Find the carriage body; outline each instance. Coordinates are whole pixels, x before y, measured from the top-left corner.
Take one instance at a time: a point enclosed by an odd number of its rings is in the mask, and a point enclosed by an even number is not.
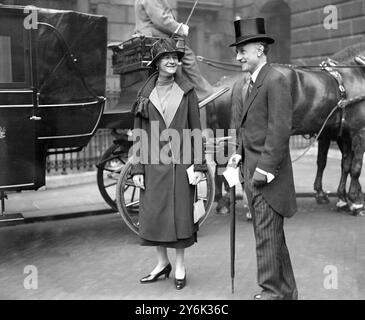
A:
[[[0,175],[0,191],[37,189],[45,184],[45,160],[49,150],[59,148],[81,148],[86,146],[97,128],[103,113],[105,98],[107,23],[106,17],[78,13],[71,11],[52,10],[36,8],[33,12],[35,21],[28,20],[32,12],[21,6],[0,6],[0,155],[0,164],[2,168]],[[27,22],[34,23],[27,26]]]

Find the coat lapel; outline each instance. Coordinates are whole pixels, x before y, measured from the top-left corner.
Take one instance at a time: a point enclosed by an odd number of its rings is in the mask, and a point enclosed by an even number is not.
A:
[[[149,99],[160,114],[164,121],[167,128],[171,125],[177,111],[182,100],[184,95],[184,91],[178,86],[176,82],[174,82],[169,95],[166,100],[166,109],[164,113],[161,101],[158,95],[156,87],[152,90]]]
[[[168,128],[171,124],[182,100],[184,95],[184,91],[174,82],[174,83],[167,101],[168,106],[165,112],[165,123]]]
[[[241,124],[244,122],[245,118],[250,107],[254,101],[260,89],[267,74],[270,69],[270,67],[267,63],[260,71],[255,83],[252,89],[251,93],[248,98],[246,102],[245,100],[244,103],[242,117],[240,123]]]
[[[160,99],[159,99],[156,87],[151,91],[149,98],[153,105],[158,111],[163,119],[165,119]]]

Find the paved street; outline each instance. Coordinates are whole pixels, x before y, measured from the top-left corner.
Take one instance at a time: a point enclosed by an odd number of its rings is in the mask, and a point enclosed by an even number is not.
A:
[[[148,273],[155,264],[153,249],[139,246],[139,239],[122,222],[120,217],[116,214],[26,224],[0,228],[0,299],[205,299],[251,299],[252,294],[258,291],[256,284],[256,268],[253,231],[251,223],[246,221],[242,213],[242,205],[240,201],[237,218],[236,277],[234,294],[231,293],[229,246],[229,216],[211,214],[199,232],[198,244],[187,250],[186,258],[188,285],[183,291],[177,291],[174,287],[172,278],[147,285],[139,284],[138,279]],[[334,211],[334,198],[329,205],[319,206],[311,199],[299,199],[299,213],[287,221],[286,226],[287,241],[291,254],[301,299],[365,299],[365,276],[363,271],[365,263],[365,219]],[[38,290],[25,290],[23,283],[27,276],[24,272],[24,268],[29,265],[36,266],[38,273]],[[337,289],[325,289],[324,285],[327,274],[325,268],[336,269],[338,278]],[[174,255],[170,257],[174,264]]]
[[[252,224],[243,216],[243,203],[239,200],[237,210],[235,294],[231,294],[229,235],[230,216],[220,216],[212,212],[198,233],[198,244],[187,250],[186,259],[188,285],[181,292],[174,289],[173,274],[170,279],[147,285],[139,285],[139,278],[149,273],[155,265],[154,249],[139,246],[139,238],[127,228],[116,213],[69,219],[49,221],[53,217],[68,217],[90,212],[110,211],[101,197],[96,185],[95,174],[91,173],[85,181],[65,176],[66,185],[59,185],[60,181],[48,181],[46,190],[8,194],[7,213],[22,212],[27,221],[38,219],[45,222],[27,223],[11,226],[4,222],[0,224],[0,299],[186,299],[250,299],[259,289],[256,284],[256,262]],[[331,198],[331,203],[324,206],[317,205],[313,198],[298,198],[299,212],[286,222],[285,230],[301,299],[365,299],[365,218],[352,216],[346,213],[336,211],[336,198]],[[297,192],[311,192],[315,173],[315,155],[310,153],[293,164]],[[324,177],[324,190],[336,191],[340,173],[340,158],[329,157]],[[29,266],[36,266],[38,273],[38,290],[25,289],[24,282],[29,283]],[[74,185],[66,179],[72,179],[79,183]],[[171,261],[174,265],[174,256],[171,250]],[[365,185],[364,174],[360,184]]]

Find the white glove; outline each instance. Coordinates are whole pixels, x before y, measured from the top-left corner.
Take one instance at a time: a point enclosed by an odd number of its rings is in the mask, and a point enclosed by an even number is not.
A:
[[[242,157],[241,155],[237,154],[233,154],[230,158],[228,162],[228,163],[227,167],[228,166],[235,168],[236,168],[240,161],[241,161]]]
[[[145,189],[144,182],[144,175],[140,174],[137,174],[133,176],[133,181],[136,187],[138,187],[144,190]]]
[[[181,24],[183,25],[181,26],[179,32],[183,37],[187,37],[189,32],[189,26],[185,24]]]
[[[194,171],[195,179],[193,183],[192,184],[192,185],[196,185],[201,181],[204,179],[204,173],[199,171]]]

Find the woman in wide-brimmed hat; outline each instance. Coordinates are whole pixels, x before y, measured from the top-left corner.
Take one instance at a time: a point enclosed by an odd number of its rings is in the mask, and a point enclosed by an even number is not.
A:
[[[186,283],[186,273],[184,263],[184,249],[194,244],[197,240],[198,224],[193,222],[193,206],[195,185],[202,177],[207,168],[203,157],[196,157],[203,154],[201,142],[199,153],[190,145],[187,149],[182,139],[187,137],[186,130],[201,129],[197,97],[193,85],[185,78],[176,73],[180,61],[184,54],[183,50],[179,50],[173,38],[158,40],[152,47],[152,60],[150,65],[158,71],[151,75],[139,92],[137,99],[133,107],[133,111],[135,115],[135,129],[142,130],[140,145],[141,149],[139,159],[135,160],[132,170],[133,180],[136,186],[141,188],[139,219],[139,234],[142,240],[142,246],[156,246],[158,261],[156,267],[146,276],[141,279],[140,283],[148,283],[153,282],[162,277],[168,278],[172,269],[167,253],[167,247],[176,249],[175,289],[182,289]],[[190,185],[186,169],[194,163],[195,181]],[[191,141],[190,132],[187,139]]]

